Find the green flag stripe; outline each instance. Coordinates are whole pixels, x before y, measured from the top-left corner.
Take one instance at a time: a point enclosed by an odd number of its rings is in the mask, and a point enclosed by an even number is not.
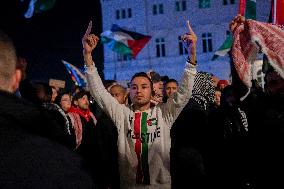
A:
[[[46,11],[54,7],[56,0],[40,0],[42,1],[37,1],[35,4],[35,13],[40,13],[44,11]]]
[[[148,161],[148,146],[147,123],[147,113],[145,112],[142,113],[141,126],[141,137],[144,137],[141,139],[145,141],[142,142],[142,153],[141,157],[142,161],[142,169],[144,178],[143,179],[143,183],[146,184],[150,184],[149,166]]]
[[[220,56],[225,56],[229,51],[232,45],[233,41],[232,35],[231,35],[227,37],[225,41],[222,45],[215,53],[212,59],[210,60],[215,60]],[[256,20],[256,0],[246,0],[245,14],[245,18],[248,19],[252,19]]]
[[[252,0],[247,0],[246,4],[246,8],[245,17],[247,19],[251,19],[255,20],[256,18],[256,2]]]
[[[127,55],[131,55],[133,54],[131,49],[125,45],[125,44],[114,40],[106,37],[101,37],[101,41],[102,43],[107,45],[109,48],[118,53]]]
[[[233,40],[233,37],[231,33],[227,36],[227,37],[223,44],[222,45],[215,53],[215,55],[224,56],[227,54],[227,53],[231,48]]]

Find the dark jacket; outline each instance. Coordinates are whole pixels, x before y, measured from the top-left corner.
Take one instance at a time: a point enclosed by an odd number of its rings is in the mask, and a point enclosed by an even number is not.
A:
[[[43,113],[35,106],[11,94],[1,91],[0,92],[0,165],[0,188],[94,188],[94,183],[89,174],[85,169],[83,160],[73,152],[59,143],[60,139],[60,134],[56,133],[58,126],[46,117],[45,113]]]
[[[44,110],[46,113],[50,118],[48,119],[54,120],[58,126],[60,126],[61,127],[57,128],[58,132],[56,132],[60,135],[60,139],[61,143],[72,150],[74,150],[76,147],[76,139],[73,126],[71,121],[69,117],[57,104],[51,103],[45,103],[41,106],[43,106]]]
[[[249,99],[248,117],[249,127],[249,133],[251,140],[252,145],[251,149],[253,153],[252,157],[252,161],[254,172],[254,176],[256,177],[255,184],[257,188],[261,186],[265,186],[267,188],[283,188],[284,186],[283,180],[284,158],[283,152],[284,146],[284,97],[277,96],[259,95],[253,99]]]
[[[97,147],[98,157],[97,157],[100,164],[98,168],[100,171],[100,177],[101,183],[105,186],[102,188],[118,189],[120,186],[118,163],[118,151],[117,142],[118,134],[117,129],[113,122],[106,113],[102,112],[102,114],[98,117],[97,130]]]
[[[172,188],[181,188],[184,186],[197,189],[209,188],[213,186],[213,184],[210,180],[212,169],[212,161],[217,164],[212,156],[213,153],[218,154],[216,150],[215,142],[217,137],[217,128],[213,125],[211,125],[209,118],[210,108],[205,109],[199,104],[192,99],[190,99],[188,103],[179,116],[175,122],[171,130],[172,145],[171,150],[171,164],[172,184]]]

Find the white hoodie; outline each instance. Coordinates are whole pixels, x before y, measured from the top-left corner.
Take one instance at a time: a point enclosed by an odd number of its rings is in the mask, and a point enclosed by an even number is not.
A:
[[[122,189],[133,188],[171,188],[170,165],[170,145],[171,147],[170,131],[171,127],[175,120],[190,98],[193,86],[194,78],[196,74],[196,67],[186,62],[186,64],[183,77],[177,93],[165,103],[161,103],[145,111],[133,111],[132,107],[127,107],[118,103],[116,99],[111,96],[104,87],[95,66],[89,67],[86,68],[86,75],[88,84],[91,94],[99,105],[111,118],[114,122],[118,130],[118,149],[119,153],[118,157],[119,161],[120,179]]]

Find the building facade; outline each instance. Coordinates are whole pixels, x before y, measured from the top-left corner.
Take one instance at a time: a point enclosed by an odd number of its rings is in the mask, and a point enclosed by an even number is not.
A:
[[[101,0],[103,31],[110,30],[113,23],[129,30],[152,36],[151,39],[141,51],[135,59],[130,59],[114,52],[104,46],[104,71],[105,79],[129,80],[135,72],[154,70],[162,75],[166,75],[175,79],[180,80],[187,56],[187,52],[183,47],[180,36],[187,32],[186,20],[190,21],[192,27],[198,38],[197,49],[198,70],[210,72],[221,79],[229,79],[230,73],[229,57],[219,57],[216,61],[211,61],[215,51],[220,47],[230,32],[228,26],[233,17],[238,13],[239,0]],[[269,16],[271,0],[257,0],[257,20],[262,21],[267,21]]]

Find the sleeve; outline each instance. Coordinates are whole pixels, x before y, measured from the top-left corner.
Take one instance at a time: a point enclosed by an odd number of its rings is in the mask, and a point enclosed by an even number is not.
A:
[[[177,93],[175,93],[173,97],[168,99],[166,103],[162,103],[161,106],[162,114],[165,120],[168,124],[171,127],[174,122],[191,97],[194,81],[195,76],[197,72],[196,71],[196,66],[192,65],[188,61],[185,66],[185,67],[182,79],[178,89]]]
[[[111,96],[111,95],[105,88],[95,66],[90,66],[92,67],[86,67],[85,73],[86,75],[88,86],[89,89],[91,94],[99,106],[103,111],[107,113],[110,118],[112,119],[118,129],[121,129],[117,127],[120,127],[119,121],[124,120],[124,115],[127,108],[126,106],[119,104],[115,98]]]

